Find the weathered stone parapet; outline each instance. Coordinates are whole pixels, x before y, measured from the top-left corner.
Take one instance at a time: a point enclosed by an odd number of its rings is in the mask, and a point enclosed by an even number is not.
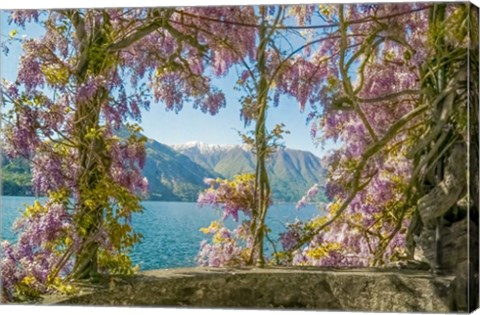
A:
[[[49,304],[167,306],[258,308],[292,308],[324,310],[421,312],[447,312],[456,311],[453,298],[455,290],[453,277],[435,276],[424,271],[400,270],[381,270],[363,269],[333,270],[277,268],[257,269],[182,268],[147,271],[133,277],[114,277],[107,279],[97,286],[85,288],[84,292],[76,296],[64,298],[50,297],[43,302]]]

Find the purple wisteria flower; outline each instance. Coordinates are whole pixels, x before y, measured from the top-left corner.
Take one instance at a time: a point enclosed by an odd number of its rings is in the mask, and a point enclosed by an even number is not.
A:
[[[297,202],[296,207],[296,209],[299,209],[306,206],[307,204],[313,200],[318,193],[320,189],[320,187],[318,184],[314,184],[301,199]]]

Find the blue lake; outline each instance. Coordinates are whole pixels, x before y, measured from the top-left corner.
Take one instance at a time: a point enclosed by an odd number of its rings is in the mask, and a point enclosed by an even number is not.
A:
[[[198,208],[196,203],[174,202],[143,201],[144,210],[143,214],[135,214],[132,221],[135,230],[143,234],[143,240],[135,246],[131,255],[134,264],[139,264],[141,269],[145,270],[174,267],[184,267],[196,265],[195,259],[200,243],[206,236],[198,230],[208,226],[211,221],[219,219],[221,215],[219,211],[209,208]],[[285,230],[285,223],[292,222],[297,218],[302,219],[308,219],[321,213],[313,204],[296,211],[294,204],[274,204],[270,209],[266,221],[272,231],[271,236],[277,241],[279,233]],[[16,237],[11,228],[13,223],[27,205],[31,205],[36,198],[28,197],[17,197],[3,196],[0,215],[2,240],[15,241]],[[235,227],[235,222],[229,219],[226,223],[229,228]]]

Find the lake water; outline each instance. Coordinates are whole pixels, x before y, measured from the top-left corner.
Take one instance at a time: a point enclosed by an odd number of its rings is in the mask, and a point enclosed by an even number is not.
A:
[[[140,264],[141,269],[145,270],[174,267],[186,267],[195,265],[195,259],[200,243],[206,236],[198,230],[208,226],[212,220],[220,219],[220,211],[209,208],[200,208],[194,203],[146,201],[142,203],[145,209],[143,213],[134,215],[132,221],[135,230],[143,234],[143,240],[135,246],[131,255],[134,264]],[[276,204],[270,208],[266,220],[272,231],[271,235],[274,239],[278,239],[278,234],[285,230],[285,222],[293,222],[295,218],[306,219],[319,215],[319,211],[313,204],[296,211],[294,204]],[[8,240],[14,242],[16,238],[11,228],[14,221],[21,213],[25,206],[32,204],[35,198],[29,197],[17,197],[3,196],[1,208],[2,240]],[[227,220],[226,225],[231,228],[236,225],[232,220]]]

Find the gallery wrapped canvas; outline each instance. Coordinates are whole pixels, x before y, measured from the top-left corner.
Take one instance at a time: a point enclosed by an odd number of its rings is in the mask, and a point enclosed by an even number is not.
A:
[[[23,9],[1,10],[1,210],[0,303],[223,308],[422,312],[470,312],[478,307],[479,188],[479,58],[478,8],[467,2],[409,2],[401,3],[364,3],[138,7]]]

